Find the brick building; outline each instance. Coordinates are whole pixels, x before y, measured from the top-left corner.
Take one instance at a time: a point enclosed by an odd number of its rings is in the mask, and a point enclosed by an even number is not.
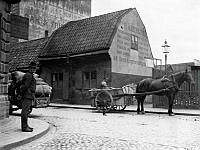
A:
[[[91,15],[91,0],[61,0],[42,0],[44,1],[38,0],[21,0],[21,2],[16,4],[12,6],[12,13],[25,17],[29,18],[29,35],[28,39],[31,40],[41,38],[45,37],[44,36],[45,30],[48,30],[50,36],[55,29],[56,29],[60,27],[67,22],[81,19],[90,17]]]
[[[9,46],[10,41],[11,25],[11,17],[10,13],[11,9],[11,4],[14,3],[18,3],[20,0],[13,1],[9,0],[8,1],[2,0],[0,0],[0,120],[8,117],[9,108],[8,95],[7,97],[8,90],[7,92],[8,82],[8,64]]]

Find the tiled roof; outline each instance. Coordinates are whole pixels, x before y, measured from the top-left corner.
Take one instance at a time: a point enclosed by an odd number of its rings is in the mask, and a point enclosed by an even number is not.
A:
[[[9,71],[13,71],[21,68],[25,68],[28,67],[29,63],[32,61],[37,62],[35,63],[39,64],[38,57],[40,52],[44,47],[44,46],[48,40],[48,38],[42,38],[40,39],[23,42],[12,44],[11,43],[10,47],[9,62]]]
[[[109,49],[112,39],[117,29],[118,24],[120,20],[126,13],[130,12],[133,8],[128,8],[130,9],[127,9],[103,15],[93,17],[80,20],[76,21],[72,21],[67,23],[55,31],[50,38],[43,51],[42,50],[39,57],[50,57],[63,56],[83,53],[101,50]]]

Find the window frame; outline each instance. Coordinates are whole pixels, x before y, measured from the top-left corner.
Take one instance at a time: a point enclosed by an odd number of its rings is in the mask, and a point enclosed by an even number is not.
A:
[[[135,35],[131,35],[131,49],[136,50],[138,50],[138,45],[139,37]]]

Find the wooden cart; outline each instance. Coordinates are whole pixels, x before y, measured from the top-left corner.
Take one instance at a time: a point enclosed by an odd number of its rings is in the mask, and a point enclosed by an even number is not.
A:
[[[136,93],[136,85],[127,85],[121,88],[115,88],[111,87],[103,89],[90,89],[89,91],[92,102],[91,105],[92,107],[96,107],[99,111],[102,110],[107,112],[111,110],[116,110],[121,111],[125,109],[126,107],[127,106],[136,103],[136,99],[134,97],[137,95],[149,95],[156,94],[161,92],[165,92],[170,89],[162,89],[157,91],[140,93]]]
[[[115,110],[121,111],[125,109],[126,107],[127,106],[134,103],[135,100],[132,94],[135,93],[135,86],[133,85],[128,85],[121,88],[115,88],[111,87],[103,89],[90,89],[89,91],[92,102],[91,105],[92,107],[96,107],[99,110],[103,110],[105,109],[106,111]]]
[[[22,108],[21,100],[22,98],[19,93],[20,89],[21,79],[22,81],[23,76],[25,73],[18,71],[16,71],[11,74],[13,75],[12,77],[16,80],[11,80],[9,81],[8,92],[8,99],[10,103],[9,114],[12,114],[14,110],[15,111]],[[39,76],[34,76],[36,80],[36,89],[35,98],[32,102],[32,106],[30,112],[31,112],[33,107],[34,108],[48,107],[50,103],[50,100],[52,87],[47,84],[47,83],[42,80],[44,79],[37,77]]]

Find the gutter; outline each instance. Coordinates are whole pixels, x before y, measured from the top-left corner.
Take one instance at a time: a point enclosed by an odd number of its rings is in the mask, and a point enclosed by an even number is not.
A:
[[[107,50],[102,50],[100,51],[91,52],[87,53],[77,54],[69,56],[70,58],[83,56],[87,56],[91,55],[100,54],[107,53],[109,51]]]
[[[50,57],[39,57],[39,60],[52,60],[65,59],[77,57],[84,56],[88,56],[98,54],[108,53],[108,50],[101,50],[92,52],[77,54],[73,54],[69,56],[70,55],[66,56],[62,56]]]
[[[40,56],[39,60],[52,60],[65,59],[69,58],[69,56],[59,56],[57,57],[49,57],[41,58]]]

